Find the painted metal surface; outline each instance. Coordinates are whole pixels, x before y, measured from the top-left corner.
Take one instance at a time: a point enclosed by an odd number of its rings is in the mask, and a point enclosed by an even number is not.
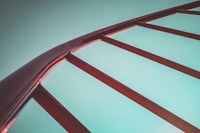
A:
[[[178,13],[190,14],[195,15],[200,15],[200,12],[198,11],[194,11],[188,10],[180,9],[179,8]]]
[[[84,71],[88,73],[99,80],[111,87],[125,96],[129,98],[137,103],[155,114],[160,117],[167,121],[178,128],[184,131],[185,132],[198,132],[199,130],[199,129],[187,122],[170,112],[162,107],[158,105],[152,101],[141,95],[130,88],[128,87],[104,73],[92,66],[81,60],[75,56],[70,54],[69,53],[66,57],[67,60],[71,63],[78,67]]]
[[[37,57],[22,67],[0,82],[0,120],[0,131],[3,131],[6,126],[12,121],[21,109],[31,97],[35,89],[39,84],[41,80],[52,67],[59,62],[64,59],[65,55],[69,53],[72,50],[80,48],[80,46],[83,46],[88,43],[95,40],[100,39],[102,35],[109,35],[137,25],[140,22],[147,22],[167,16],[173,14],[182,10],[194,8],[200,6],[200,1],[196,1],[194,2],[168,9],[158,12],[147,15],[134,19],[123,22],[106,28],[98,30],[75,39],[60,45],[52,49]],[[193,14],[199,14],[194,12],[193,12]]]
[[[90,133],[90,131],[77,119],[66,109],[46,90],[45,89],[42,85],[38,85],[35,92],[33,97],[48,113],[61,125],[65,128],[65,130],[69,132]]]
[[[104,36],[102,38],[103,42],[104,41],[118,47],[126,50],[139,55],[149,59],[155,61],[164,65],[172,68],[182,72],[186,74],[190,75],[196,78],[200,79],[200,72],[198,71],[185,66],[169,60],[156,55],[143,50],[137,48],[124,43],[108,37]]]
[[[152,29],[161,31],[174,34],[190,38],[198,40],[200,40],[200,35],[186,32],[178,30],[168,28],[164,27],[151,24],[145,23],[140,22],[139,24],[138,22],[138,25],[143,27],[150,28]]]

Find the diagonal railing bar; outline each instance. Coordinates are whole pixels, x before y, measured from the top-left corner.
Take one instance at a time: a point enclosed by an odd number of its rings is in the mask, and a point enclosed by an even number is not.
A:
[[[152,29],[160,31],[169,33],[174,34],[181,36],[183,36],[188,38],[197,39],[195,40],[200,40],[200,35],[187,32],[174,29],[169,28],[156,25],[146,23],[142,22],[140,22],[139,21],[138,26],[142,26],[143,27]]]
[[[195,11],[183,9],[178,9],[177,12],[180,13],[187,14],[196,15],[200,15],[200,11]]]
[[[200,130],[196,127],[186,121],[185,121],[179,117],[162,107],[150,100],[140,94],[128,87],[116,80],[108,75],[104,73],[92,66],[75,56],[69,53],[70,54],[66,55],[66,60],[89,74],[104,83],[111,87],[115,90],[132,100],[139,104],[140,105],[158,116],[167,121],[176,127],[180,129],[185,132],[190,133],[195,133],[200,132]]]
[[[151,53],[135,47],[133,46],[131,46],[127,44],[116,40],[105,36],[102,36],[102,41],[106,42],[113,45],[126,50],[128,51],[136,54],[149,59],[164,65],[179,71],[194,77],[200,79],[200,72],[198,71],[185,66],[172,61],[161,57],[157,55]]]
[[[143,16],[133,19],[127,21],[114,25],[111,27],[107,27],[108,30],[104,30],[106,31],[101,33],[105,35],[106,35],[115,33],[134,26],[137,25],[138,22],[147,22],[162,18],[173,14],[177,13],[177,10],[180,9],[190,9],[195,8],[200,6],[200,1],[195,1],[193,2],[179,6],[178,6],[164,10],[153,13]]]
[[[64,107],[44,88],[41,84],[39,85],[38,85],[33,95],[33,98],[49,113],[64,129],[71,133],[90,133],[90,131],[77,119]]]

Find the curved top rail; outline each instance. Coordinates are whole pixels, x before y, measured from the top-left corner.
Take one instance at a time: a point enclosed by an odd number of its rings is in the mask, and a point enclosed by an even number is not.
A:
[[[137,18],[133,19],[117,24],[98,30],[82,36],[60,45],[42,54],[23,66],[0,82],[0,131],[12,120],[23,106],[29,99],[32,93],[42,77],[47,73],[47,71],[64,58],[64,56],[72,50],[84,45],[85,44],[98,39],[103,35],[113,34],[120,31],[131,27],[137,25],[138,22],[146,22],[161,18],[175,13],[181,9],[189,9],[194,8],[200,6],[200,1],[196,1],[194,2],[175,7],[154,13],[150,14]]]

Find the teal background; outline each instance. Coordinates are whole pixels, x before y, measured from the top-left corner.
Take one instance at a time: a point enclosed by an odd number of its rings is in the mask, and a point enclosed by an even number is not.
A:
[[[125,0],[121,1],[111,0],[103,1],[91,0],[80,1],[58,0],[20,0],[16,1],[12,0],[0,0],[0,80],[1,80],[32,59],[51,48],[84,34],[117,23],[157,11],[189,2],[193,2],[190,0],[174,0],[170,1],[162,0],[142,0],[138,1],[134,0]],[[147,132],[158,133],[163,132],[179,133],[181,131],[113,90],[75,67],[67,62],[63,62],[51,72],[43,84],[55,97],[87,127],[94,133],[128,132],[135,132],[140,133]],[[198,101],[200,100],[200,82],[199,80],[138,56],[112,46],[102,42],[92,45],[75,55],[122,82],[128,86],[179,116],[185,120],[200,128],[200,106]],[[112,38],[123,41],[135,46],[154,53],[192,68],[200,71],[200,42],[198,41],[147,29],[140,27],[135,28],[112,36]],[[22,133],[65,132],[65,130],[55,121],[32,99],[25,107],[20,114],[16,122],[11,129],[9,133]],[[150,23],[161,25],[199,34],[200,30],[199,26],[200,18],[196,16],[192,16],[177,14]]]

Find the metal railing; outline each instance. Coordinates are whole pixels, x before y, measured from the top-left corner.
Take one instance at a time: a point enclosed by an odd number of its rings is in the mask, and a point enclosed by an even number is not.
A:
[[[37,57],[4,79],[0,83],[0,132],[6,132],[9,127],[13,122],[16,116],[26,103],[32,98],[33,98],[65,129],[70,132],[75,133],[84,133],[91,132],[82,124],[47,91],[41,84],[41,79],[43,79],[47,72],[59,62],[65,60],[73,64],[81,69],[99,80],[133,101],[170,123],[181,130],[185,132],[191,133],[195,133],[200,132],[198,128],[157,104],[116,80],[111,77],[103,72],[83,61],[72,54],[71,55],[71,51],[78,49],[85,46],[89,43],[98,40],[103,41],[120,48],[139,55],[166,66],[198,79],[200,79],[200,72],[191,68],[164,58],[162,57],[127,44],[113,39],[108,37],[108,36],[117,32],[121,32],[126,29],[132,28],[135,26],[140,26],[155,30],[157,30],[193,39],[200,40],[200,35],[178,30],[150,24],[147,22],[157,19],[171,15],[177,13],[182,13],[190,15],[200,15],[200,11],[195,11],[189,10],[200,6],[200,1],[196,1],[191,3],[186,4],[147,15],[110,26],[106,28],[98,30],[75,39],[60,45],[48,51]]]

